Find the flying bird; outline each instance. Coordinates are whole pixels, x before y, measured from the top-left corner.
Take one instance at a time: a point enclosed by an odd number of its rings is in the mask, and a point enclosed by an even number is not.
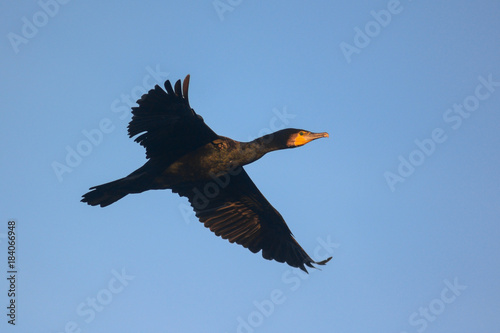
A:
[[[138,135],[135,140],[146,149],[147,162],[141,167],[124,178],[90,188],[81,201],[93,206],[105,207],[132,193],[139,193],[154,189],[169,189],[181,196],[187,197],[199,221],[217,235],[234,243],[240,244],[254,253],[261,251],[264,258],[277,261],[307,271],[306,266],[314,268],[313,264],[325,265],[331,258],[317,262],[312,259],[297,242],[280,213],[269,203],[242,167],[259,159],[268,152],[302,146],[316,139],[328,137],[328,133],[313,133],[307,130],[288,128],[266,135],[249,142],[239,142],[226,137],[217,135],[189,105],[188,92],[190,76],[187,75],[181,87],[181,80],[177,81],[173,87],[168,79],[164,84],[165,90],[157,85],[137,101],[138,107],[132,107],[133,116],[128,126],[128,133],[131,138]]]

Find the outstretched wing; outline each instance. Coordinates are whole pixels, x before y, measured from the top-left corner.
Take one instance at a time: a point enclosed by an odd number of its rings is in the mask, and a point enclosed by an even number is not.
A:
[[[166,91],[157,85],[137,101],[138,107],[131,108],[133,116],[128,126],[128,133],[130,137],[141,134],[134,140],[146,148],[146,157],[152,159],[160,159],[167,163],[171,163],[187,153],[219,137],[218,135],[205,124],[201,116],[197,115],[194,110],[190,107],[188,97],[189,80],[190,76],[186,75],[182,89],[180,79],[175,83],[174,90],[168,79],[164,85]]]
[[[325,265],[331,258],[315,263],[297,242],[280,214],[265,198],[252,181],[244,169],[240,167],[229,174],[224,175],[216,179],[200,182],[186,183],[172,187],[173,192],[188,198],[200,221],[218,236],[241,245],[255,253],[262,251],[262,255],[265,259],[277,261],[307,271],[305,266],[315,267],[311,264]]]

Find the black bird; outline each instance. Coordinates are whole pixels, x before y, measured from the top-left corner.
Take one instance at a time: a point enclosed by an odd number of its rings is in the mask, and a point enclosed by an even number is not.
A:
[[[283,262],[307,272],[305,265],[314,268],[313,264],[325,265],[332,257],[316,263],[302,248],[295,239],[279,212],[269,203],[249,177],[243,166],[253,162],[267,153],[275,150],[298,147],[318,138],[328,137],[328,133],[314,133],[299,129],[284,129],[248,142],[239,142],[216,134],[190,106],[188,98],[189,75],[187,75],[181,88],[181,80],[176,81],[174,89],[168,79],[164,85],[166,91],[157,85],[137,101],[138,107],[131,108],[133,116],[128,127],[129,137],[137,136],[134,140],[145,147],[148,160],[143,166],[124,178],[91,188],[81,201],[93,206],[98,205],[105,207],[131,193],[138,193],[153,189],[170,189],[181,196],[187,197],[197,216],[201,222],[218,236],[241,245],[255,253],[262,251],[262,255],[265,259]]]

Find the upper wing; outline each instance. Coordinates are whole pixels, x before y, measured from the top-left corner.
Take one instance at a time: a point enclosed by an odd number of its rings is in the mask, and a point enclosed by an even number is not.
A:
[[[313,263],[323,265],[332,258],[319,262],[314,262],[294,238],[284,220],[277,210],[268,202],[255,185],[242,167],[233,172],[212,180],[201,182],[177,185],[172,190],[180,195],[188,198],[200,221],[218,236],[241,245],[256,253],[261,250],[264,258],[281,262],[285,262],[291,266],[299,268],[307,272],[305,265],[313,267]]]
[[[197,115],[190,106],[188,99],[189,75],[186,75],[181,92],[181,80],[176,81],[175,91],[168,79],[164,84],[166,91],[157,85],[137,101],[138,107],[131,108],[133,116],[128,126],[128,133],[130,137],[141,134],[134,140],[146,148],[146,157],[154,159],[161,159],[170,163],[176,160],[185,154],[217,138],[219,136],[205,124],[201,116]]]

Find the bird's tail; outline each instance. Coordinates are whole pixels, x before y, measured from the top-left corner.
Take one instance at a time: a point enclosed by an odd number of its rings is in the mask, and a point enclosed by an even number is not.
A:
[[[138,191],[134,188],[135,179],[129,176],[108,183],[96,186],[90,188],[90,191],[82,196],[83,197],[81,201],[93,206],[99,205],[103,207],[107,206],[119,200],[125,196],[130,193],[137,193],[143,191]]]

